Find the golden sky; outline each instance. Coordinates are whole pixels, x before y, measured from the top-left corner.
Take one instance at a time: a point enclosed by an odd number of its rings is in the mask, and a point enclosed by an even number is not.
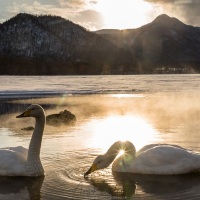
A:
[[[123,29],[136,28],[150,22],[155,19],[158,15],[162,14],[166,14],[171,17],[175,17],[187,24],[196,26],[200,26],[200,17],[199,13],[200,7],[200,0],[5,0],[0,0],[0,23],[2,23],[9,18],[14,16],[19,13],[42,14],[48,14],[57,15],[70,20],[84,27],[89,30],[97,30],[105,28],[112,29]]]

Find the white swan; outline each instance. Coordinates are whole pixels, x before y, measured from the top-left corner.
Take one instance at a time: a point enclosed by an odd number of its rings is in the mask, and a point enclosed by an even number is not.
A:
[[[167,175],[183,174],[192,172],[196,171],[200,169],[200,154],[191,151],[181,147],[177,145],[161,144],[152,144],[144,146],[143,148],[136,153],[135,147],[132,143],[128,141],[124,142],[118,141],[113,144],[104,155],[97,156],[93,163],[91,167],[84,175],[85,176],[97,170],[105,168],[109,166],[113,161],[112,170],[116,172],[123,172],[144,174]],[[125,153],[116,159],[115,159],[118,154],[120,149],[123,149]]]
[[[45,114],[43,108],[39,105],[35,104],[28,107],[25,112],[24,111],[21,115],[17,116],[17,118],[26,117],[33,117],[36,119],[35,128],[33,132],[29,147],[29,149],[20,146],[18,147],[14,147],[4,148],[0,149],[0,176],[40,176],[44,175],[44,170],[42,164],[40,160],[40,151],[41,147],[42,139],[45,123]]]

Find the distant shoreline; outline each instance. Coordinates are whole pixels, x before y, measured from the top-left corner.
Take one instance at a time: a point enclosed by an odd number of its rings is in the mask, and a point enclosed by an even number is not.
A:
[[[58,97],[63,95],[63,93],[54,93],[56,94],[51,93],[43,94],[45,93],[41,94],[42,93],[38,94],[27,94],[29,95],[25,94],[9,95],[10,94],[6,95],[8,94],[2,96],[1,94],[0,97],[0,103],[4,103],[12,101],[23,100],[33,99],[48,98]]]

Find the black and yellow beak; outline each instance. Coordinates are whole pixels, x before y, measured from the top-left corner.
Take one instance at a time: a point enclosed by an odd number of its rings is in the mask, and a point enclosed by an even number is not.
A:
[[[21,114],[15,117],[17,118],[30,117],[31,110],[27,110]]]
[[[84,177],[88,175],[97,170],[97,165],[95,164],[94,163],[84,175]]]

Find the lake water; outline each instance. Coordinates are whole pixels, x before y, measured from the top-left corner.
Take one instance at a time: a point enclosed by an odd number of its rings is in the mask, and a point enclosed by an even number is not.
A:
[[[77,120],[76,125],[56,127],[46,125],[42,143],[41,158],[45,171],[45,177],[34,178],[10,177],[0,177],[0,199],[42,199],[46,200],[63,199],[96,199],[100,200],[109,199],[154,199],[200,199],[200,173],[174,176],[162,176],[127,174],[113,173],[111,167],[96,172],[86,178],[83,175],[90,166],[97,155],[105,152],[111,144],[118,140],[130,140],[138,150],[146,144],[155,143],[167,143],[179,145],[200,152],[200,125],[199,121],[200,113],[200,75],[144,75],[136,76],[44,76],[40,77],[12,76],[0,76],[0,148],[20,145],[28,148],[31,135],[31,131],[22,131],[21,128],[34,125],[34,119],[16,119],[16,116],[33,103],[41,104],[45,108],[46,115],[59,112],[66,109],[76,115]]]

